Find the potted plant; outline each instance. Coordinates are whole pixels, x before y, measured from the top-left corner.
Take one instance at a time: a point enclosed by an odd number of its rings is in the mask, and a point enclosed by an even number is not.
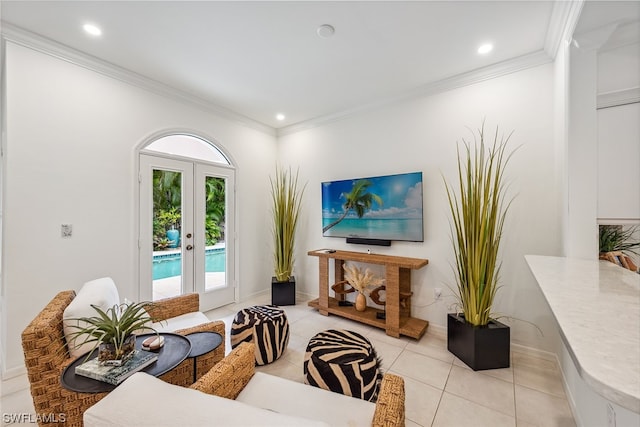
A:
[[[355,303],[355,309],[361,312],[366,310],[366,299],[365,292],[370,287],[376,287],[380,285],[384,282],[384,279],[376,276],[372,273],[369,268],[363,271],[362,269],[354,265],[343,265],[345,272],[344,278],[357,292]]]
[[[145,309],[150,303],[124,303],[115,305],[105,311],[96,305],[92,305],[96,312],[96,316],[71,319],[77,322],[76,330],[72,335],[72,341],[76,341],[76,346],[80,346],[86,343],[95,343],[89,355],[98,347],[98,361],[110,365],[119,365],[128,359],[133,354],[136,340],[134,332],[144,331],[158,333],[148,325],[153,321]]]
[[[292,274],[294,263],[294,252],[295,234],[301,205],[301,201],[306,185],[300,189],[298,185],[298,172],[294,177],[290,169],[284,170],[276,168],[275,178],[270,178],[272,202],[272,228],[274,248],[274,271],[275,275],[272,279],[272,305],[295,305],[295,278]]]
[[[634,236],[638,230],[638,226],[633,226],[626,229],[621,225],[599,225],[599,258],[605,260],[609,261],[635,272],[639,270],[628,253],[639,255],[635,248],[640,247],[640,241],[634,240]]]
[[[462,156],[458,146],[458,194],[444,181],[452,218],[452,240],[455,257],[455,274],[459,304],[463,312],[448,314],[448,350],[454,354],[474,370],[509,367],[510,328],[492,318],[492,307],[497,290],[500,270],[499,249],[505,219],[510,203],[505,200],[504,170],[511,156],[505,152],[510,136],[498,138],[498,129],[491,147],[484,146],[484,124],[479,131],[479,140],[473,146],[463,139],[464,149]]]
[[[169,247],[174,248],[179,246],[180,236],[179,226],[181,219],[181,214],[178,208],[172,207],[169,211],[162,210],[160,211],[158,217],[159,222],[165,226],[166,232],[166,237],[169,241]]]

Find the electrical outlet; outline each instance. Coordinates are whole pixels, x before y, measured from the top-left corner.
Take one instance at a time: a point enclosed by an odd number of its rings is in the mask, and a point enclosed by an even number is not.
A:
[[[72,236],[72,225],[70,224],[61,224],[61,237],[66,238],[68,238]]]
[[[442,288],[434,288],[434,299],[437,300],[441,298],[442,294]]]

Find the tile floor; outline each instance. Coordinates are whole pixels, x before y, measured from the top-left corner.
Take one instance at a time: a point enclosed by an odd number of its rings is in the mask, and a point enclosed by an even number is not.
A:
[[[465,426],[484,427],[516,426],[521,427],[542,426],[547,427],[576,426],[565,395],[559,370],[554,362],[522,353],[513,352],[511,368],[474,372],[446,350],[446,339],[428,332],[418,341],[405,337],[398,339],[389,337],[381,330],[335,316],[322,316],[302,302],[296,305],[284,307],[289,321],[291,334],[288,349],[280,359],[269,365],[256,368],[261,371],[296,381],[303,382],[303,359],[308,340],[319,331],[332,328],[351,329],[368,337],[383,360],[383,370],[400,375],[405,379],[406,401],[406,427],[425,426]],[[240,304],[233,304],[205,313],[212,320],[223,319],[227,326],[227,352],[230,348],[228,330],[235,314],[242,307],[258,304],[269,304],[269,297],[265,296]],[[23,390],[2,397],[2,413],[34,413],[28,390]]]

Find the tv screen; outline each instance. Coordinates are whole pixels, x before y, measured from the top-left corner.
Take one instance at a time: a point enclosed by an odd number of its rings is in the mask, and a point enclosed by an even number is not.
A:
[[[402,174],[323,182],[322,187],[322,220],[324,237],[337,237],[375,239],[399,241],[423,241],[423,212],[422,171]]]

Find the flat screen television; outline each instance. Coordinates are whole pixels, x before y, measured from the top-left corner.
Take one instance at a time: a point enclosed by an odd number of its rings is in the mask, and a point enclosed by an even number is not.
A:
[[[423,212],[422,171],[392,175],[322,182],[322,220],[324,237],[340,237],[347,238],[349,243],[369,243],[369,241],[409,241],[424,242]]]

